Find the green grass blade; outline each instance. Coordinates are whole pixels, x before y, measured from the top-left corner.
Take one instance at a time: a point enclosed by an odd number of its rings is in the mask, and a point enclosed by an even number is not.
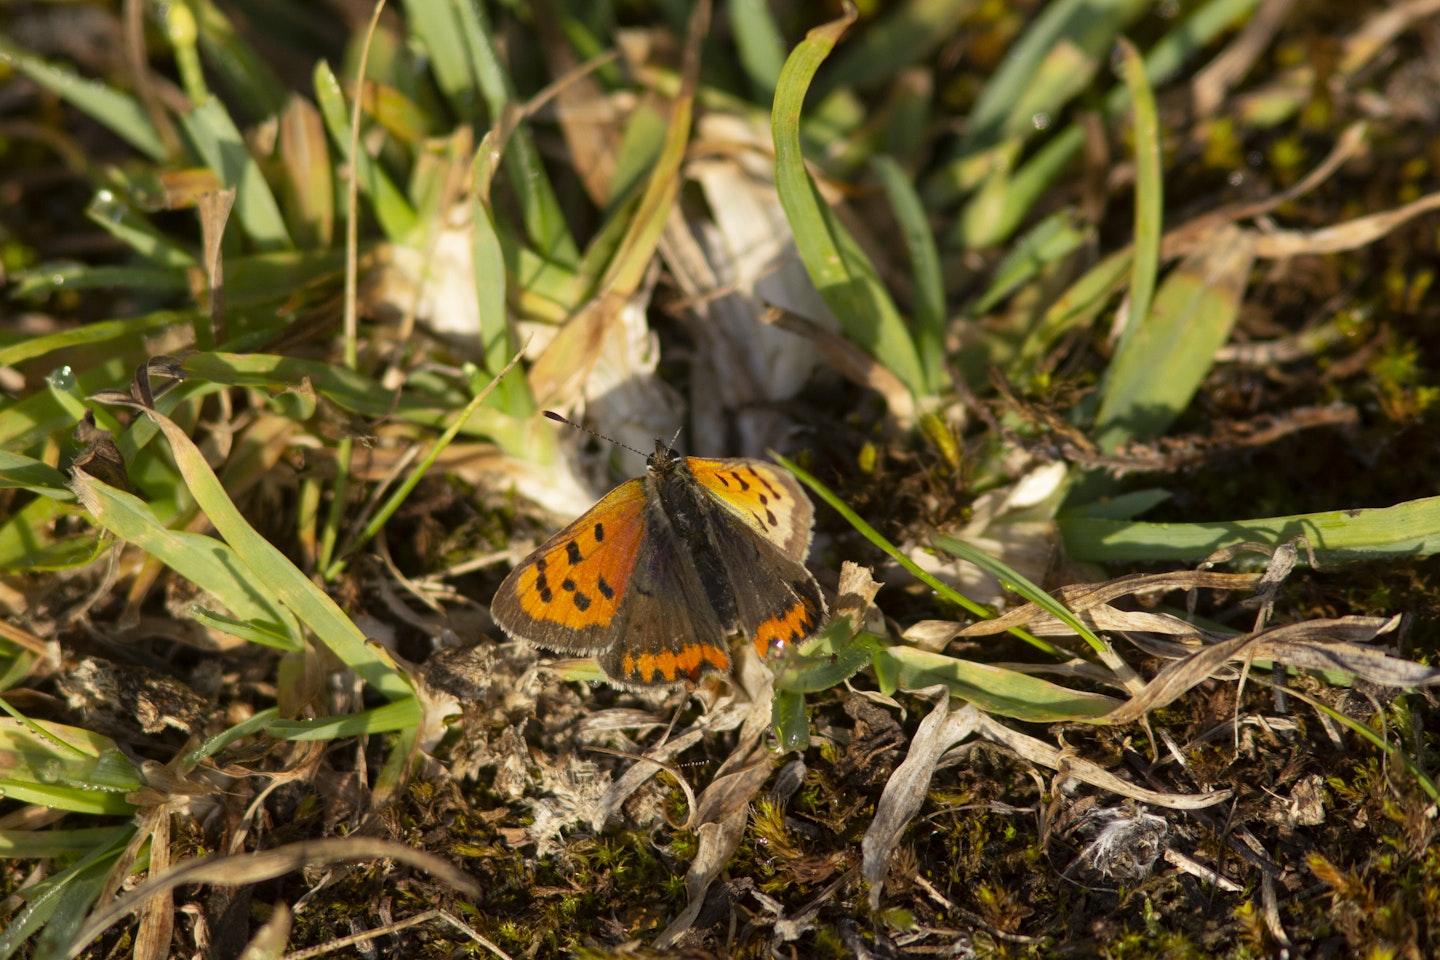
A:
[[[104,887],[115,864],[134,833],[134,826],[118,828],[109,842],[92,847],[79,861],[55,873],[28,890],[24,908],[15,916],[8,918],[6,926],[0,933],[0,960],[7,960],[30,938],[40,934],[31,956],[41,957],[41,943],[48,944],[46,958],[64,956],[63,947],[80,927]]]
[[[158,311],[153,313],[122,320],[100,321],[72,327],[53,334],[22,337],[0,348],[0,367],[12,366],[57,352],[83,347],[92,349],[103,344],[106,351],[127,353],[142,347],[148,338],[163,330],[189,326],[196,315],[194,311]]]
[[[240,103],[258,119],[280,115],[289,96],[287,86],[258,54],[236,31],[230,20],[209,0],[199,0],[195,4],[199,47],[209,65],[218,75],[234,101]]]
[[[382,694],[393,699],[410,699],[411,689],[395,668],[371,649],[365,637],[339,606],[250,525],[233,504],[199,449],[180,426],[159,412],[148,408],[142,412],[159,427],[168,442],[174,459],[195,499],[220,536],[243,557],[255,574],[256,584],[292,611],[338,658]]]
[[[0,719],[0,755],[7,759],[0,771],[0,790],[6,798],[78,813],[101,815],[129,815],[136,809],[124,796],[140,789],[142,783],[135,767],[111,739],[78,727],[14,717]]]
[[[188,292],[189,288],[184,272],[178,269],[118,266],[96,266],[69,263],[45,264],[45,265],[13,274],[11,291],[16,298],[38,299],[58,291],[116,288],[132,290],[149,294],[174,294]]]
[[[579,252],[530,132],[522,125],[513,134],[504,161],[509,183],[518,200],[529,241],[544,257],[572,268],[579,263]],[[484,8],[477,0],[449,0],[454,9],[461,36],[465,42],[468,57],[492,119],[500,118],[507,106],[517,99],[511,76],[502,57]]]
[[[895,374],[917,396],[926,396],[926,379],[911,336],[875,269],[820,196],[806,169],[799,136],[802,107],[812,78],[851,21],[848,17],[813,29],[787,60],[777,87],[771,128],[776,152],[776,186],[780,200],[810,278],[850,339]]]
[[[457,116],[463,120],[478,121],[479,92],[471,66],[466,44],[459,25],[455,8],[445,0],[405,0],[404,5],[407,26],[424,47],[435,82]]]
[[[729,0],[728,6],[731,24],[740,63],[756,103],[764,104],[771,101],[785,60],[784,40],[769,8],[762,0]]]
[[[959,593],[947,584],[925,571],[860,517],[822,483],[788,459],[772,453],[773,458],[793,474],[823,501],[834,509],[858,532],[917,579],[933,590],[938,596],[982,619],[994,617],[994,612]],[[1012,635],[1053,656],[1064,656],[1064,652],[1023,630],[1011,630]]]
[[[72,479],[72,489],[97,524],[120,539],[145,551],[216,598],[242,621],[253,621],[271,634],[286,639],[282,649],[297,651],[304,649],[300,628],[291,614],[255,587],[256,573],[229,546],[211,537],[186,531],[168,529],[158,518],[149,505],[134,495],[110,486],[77,470]]]
[[[1036,131],[1035,116],[1053,116],[1088,83],[1099,63],[1103,63],[1119,33],[1149,5],[1148,0],[1058,0],[1045,6],[1006,58],[1004,64],[987,83],[967,119],[967,131],[958,151],[966,155],[994,148],[1007,138],[1028,135]]]
[[[174,242],[133,209],[127,202],[108,189],[97,190],[86,210],[86,216],[103,229],[124,242],[137,253],[158,266],[180,269],[187,269],[198,265],[195,256]]]
[[[1123,339],[1106,375],[1094,438],[1103,450],[1112,450],[1125,440],[1149,438],[1163,433],[1185,409],[1212,366],[1215,353],[1227,341],[1241,307],[1254,257],[1252,235],[1232,226],[1218,232],[1180,264],[1168,275],[1146,319],[1136,322],[1130,335]]]
[[[1429,556],[1440,550],[1440,498],[1423,498],[1388,507],[1345,510],[1260,519],[1201,523],[1145,523],[1062,516],[1058,522],[1068,556],[1075,560],[1095,562],[1200,561],[1221,548],[1251,541],[1278,547],[1297,536],[1304,536],[1319,562]],[[1300,558],[1305,561],[1307,554],[1302,548]]]
[[[43,461],[10,451],[0,450],[0,488],[20,488],[62,502],[73,500],[73,496],[67,488],[65,474]]]
[[[1118,707],[1122,702],[1104,695],[1073,690],[1026,674],[987,664],[963,660],[903,645],[888,647],[876,654],[877,675],[890,679],[898,690],[914,692],[936,684],[943,684],[952,695],[970,702],[987,713],[1038,723],[1050,723],[1093,719],[1103,716]]]
[[[1101,654],[1106,652],[1106,644],[1065,606],[1014,569],[963,541],[951,537],[936,535],[931,539],[936,548],[974,565],[998,578],[1005,590],[1018,594],[1027,601],[1036,604],[1072,629],[1094,649]]]
[[[881,180],[902,233],[910,259],[915,291],[915,308],[913,322],[915,348],[924,371],[927,393],[940,393],[948,384],[949,377],[945,367],[945,340],[947,317],[944,284],[939,254],[924,208],[907,172],[890,156],[877,156],[874,161],[874,167]]]
[[[1010,294],[1036,276],[1047,266],[1062,259],[1086,243],[1094,233],[1082,225],[1073,211],[1067,209],[1058,212],[1038,223],[1014,244],[1011,250],[995,269],[990,285],[975,303],[972,312],[977,315],[985,313]]]
[[[390,240],[400,243],[409,242],[418,232],[416,213],[405,196],[368,152],[362,149],[355,158],[350,158],[350,112],[338,80],[325,62],[321,60],[314,69],[314,86],[318,105],[331,139],[341,158],[354,159],[356,178],[359,188],[369,199],[382,230]]]
[[[57,534],[58,524],[77,513],[76,507],[48,497],[38,497],[16,510],[0,524],[0,571],[33,573],[75,569],[91,562],[102,554],[109,542],[90,531],[76,535],[64,536]]]
[[[417,701],[412,697],[353,714],[302,721],[278,719],[267,724],[266,730],[270,735],[282,739],[307,741],[314,740],[329,740],[385,733],[416,727],[420,721],[420,710]]]
[[[128,825],[55,830],[0,830],[0,859],[68,858],[81,856],[97,848],[122,840],[128,840],[134,829]]]
[[[1131,270],[1132,249],[1126,248],[1107,257],[1074,282],[1062,295],[1049,306],[1034,329],[1030,331],[1009,371],[1011,377],[1023,376],[1034,370],[1062,336],[1072,330],[1090,323],[1122,287]]]
[[[958,21],[977,5],[976,0],[908,0],[899,4],[877,5],[875,15],[863,34],[836,54],[832,67],[816,86],[815,95],[822,99],[840,88],[868,89],[890,82],[907,67],[925,60],[951,36]]]
[[[1133,252],[1128,321],[1120,337],[1119,352],[1124,353],[1128,339],[1146,324],[1157,280],[1163,220],[1163,193],[1160,133],[1155,101],[1139,53],[1129,41],[1122,38],[1118,45],[1121,52],[1123,77],[1133,105],[1133,129],[1136,176]]]
[[[262,251],[288,250],[294,247],[276,199],[243,138],[223,104],[214,96],[181,117],[184,129],[206,163],[225,186],[236,188],[234,212],[240,224],[258,249]]]
[[[55,93],[110,130],[153,161],[162,162],[167,159],[164,144],[141,104],[134,98],[96,80],[85,79],[27,53],[0,33],[0,63],[9,65],[47,89]]]

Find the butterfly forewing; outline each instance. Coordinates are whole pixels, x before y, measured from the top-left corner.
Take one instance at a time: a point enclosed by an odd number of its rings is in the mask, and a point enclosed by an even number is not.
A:
[[[614,622],[634,584],[632,574],[640,554],[645,528],[645,493],[643,480],[632,480],[616,488],[586,513],[549,540],[512,571],[497,592],[491,610],[493,619],[510,635],[562,653],[587,654],[606,648],[614,639]]]
[[[745,458],[723,459],[687,458],[687,465],[698,484],[725,510],[796,561],[803,561],[810,545],[813,517],[813,507],[800,485],[791,475],[768,463]]]

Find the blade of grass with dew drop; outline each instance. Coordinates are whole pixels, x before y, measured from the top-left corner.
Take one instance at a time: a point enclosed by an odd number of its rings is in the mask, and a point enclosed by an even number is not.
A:
[[[988,619],[994,615],[992,611],[957,592],[950,586],[922,569],[853,511],[831,491],[810,474],[786,458],[772,452],[771,456],[795,476],[823,501],[834,509],[858,532],[917,579],[936,592],[938,596],[982,619]],[[1012,635],[1053,656],[1062,657],[1068,656],[1062,651],[1022,629],[1011,631]]]
[[[1158,117],[1153,92],[1146,77],[1143,63],[1137,50],[1129,41],[1122,38],[1118,43],[1122,65],[1121,70],[1133,107],[1133,130],[1136,177],[1133,248],[1128,320],[1120,335],[1116,361],[1126,352],[1129,341],[1150,324],[1150,310],[1158,275],[1163,218],[1163,168]],[[1149,360],[1149,355],[1137,350],[1135,355]],[[1102,449],[1114,449],[1101,440]],[[1112,363],[1110,372],[1114,372],[1116,363]]]
[[[1383,508],[1365,508],[1258,519],[1203,523],[1143,523],[1062,516],[1058,522],[1068,556],[1076,560],[1094,562],[1201,561],[1223,547],[1254,541],[1277,547],[1298,536],[1305,537],[1318,562],[1430,556],[1440,550],[1440,496],[1409,501]],[[1307,556],[1303,549],[1299,555],[1303,562]]]
[[[783,690],[776,690],[771,705],[771,730],[781,752],[804,752],[810,744],[809,729],[810,720],[803,693]]]
[[[167,158],[164,145],[143,107],[136,99],[97,80],[86,79],[49,63],[27,52],[0,33],[0,63],[9,65],[41,86],[53,92],[111,131],[153,161],[164,162]]]
[[[417,233],[417,216],[405,196],[368,152],[361,150],[355,158],[349,157],[350,115],[339,81],[323,59],[315,66],[313,82],[318,105],[328,131],[340,158],[354,161],[356,179],[360,189],[369,199],[382,230],[391,241],[401,243],[409,242]]]
[[[39,299],[59,290],[65,291],[114,288],[132,290],[144,293],[158,293],[167,294],[189,292],[188,282],[183,270],[146,267],[98,266],[69,263],[48,264],[11,274],[11,293],[15,298]]]
[[[799,135],[803,105],[811,80],[854,17],[853,7],[849,16],[813,29],[787,60],[777,88],[772,117],[772,133],[776,155],[776,187],[785,215],[795,236],[798,251],[810,278],[849,338],[898,377],[917,396],[926,396],[926,384],[921,362],[906,326],[873,266],[822,199],[806,168]]]
[[[76,420],[52,390],[39,390],[0,408],[0,448],[23,451],[45,442],[60,432],[73,430]],[[124,356],[113,355],[107,351],[100,362],[77,375],[72,373],[79,391],[85,395],[110,387],[130,375]],[[67,369],[62,365],[55,373],[61,373]]]
[[[159,427],[194,499],[216,530],[253,571],[256,584],[289,609],[344,663],[382,694],[392,699],[407,700],[413,696],[403,677],[373,651],[359,629],[330,598],[248,523],[236,508],[202,454],[188,435],[167,417],[153,409],[143,408],[141,412]]]
[[[229,545],[205,535],[167,528],[143,500],[78,471],[72,477],[71,486],[96,523],[120,539],[145,551],[219,600],[243,622],[252,621],[268,636],[285,641],[278,648],[296,652],[304,649],[303,635],[293,615],[256,586],[253,572]]]
[[[235,216],[256,248],[262,251],[288,250],[294,248],[278,204],[260,168],[224,105],[214,96],[182,116],[182,125],[206,164],[219,178],[222,184],[236,189]]]
[[[278,708],[272,707],[261,710],[244,720],[196,744],[184,753],[178,765],[183,770],[188,771],[193,769],[204,760],[214,756],[231,744],[261,733],[279,717]]]
[[[277,719],[266,725],[266,732],[277,738],[300,741],[329,740],[392,732],[416,727],[420,720],[420,709],[416,700],[411,697],[378,707],[343,716],[327,717],[301,721]]]
[[[133,208],[130,204],[109,189],[99,189],[86,209],[86,215],[93,222],[124,243],[141,256],[159,266],[181,269],[188,269],[198,265],[195,256],[173,242]]]
[[[7,960],[28,940],[38,934],[31,956],[45,960],[65,956],[64,947],[79,929],[104,887],[115,864],[134,833],[134,827],[118,828],[116,838],[109,843],[92,848],[77,862],[53,874],[26,891],[26,905],[0,932],[0,960]]]
[[[1215,353],[1226,343],[1242,305],[1254,256],[1253,235],[1232,225],[1216,232],[1208,243],[1194,251],[1168,275],[1145,320],[1132,319],[1131,333],[1122,340],[1104,380],[1094,436],[1102,450],[1114,450],[1119,444],[1132,439],[1146,439],[1162,434],[1189,404],[1213,364]]]
[[[1027,674],[987,664],[963,660],[904,645],[885,647],[875,655],[877,677],[887,678],[880,689],[889,696],[899,689],[910,693],[941,683],[955,696],[970,702],[983,711],[1028,722],[1047,723],[1093,719],[1104,715],[1120,705],[1120,701],[1104,695],[1073,690]]]
[[[946,301],[939,253],[922,204],[908,174],[893,158],[881,155],[874,158],[873,165],[880,178],[902,233],[910,259],[914,286],[915,314],[913,319],[914,343],[925,377],[927,392],[937,394],[948,386],[948,375],[945,368]]]
[[[995,147],[1009,137],[1028,135],[1036,130],[1034,119],[1037,114],[1053,116],[1087,83],[1123,29],[1150,5],[1142,0],[1059,0],[1047,5],[1028,27],[1006,58],[1003,65],[986,84],[967,119],[967,130],[957,149],[960,154],[971,154]]]
[[[0,754],[8,759],[0,774],[0,791],[5,798],[73,812],[101,815],[128,815],[136,809],[124,796],[141,788],[142,783],[135,767],[112,739],[82,728],[50,722],[16,717],[0,720]],[[13,713],[6,703],[6,712]]]
[[[164,329],[188,327],[197,315],[196,311],[171,311],[165,310],[121,320],[100,321],[74,326],[57,333],[23,338],[0,348],[0,367],[9,367],[56,352],[104,345],[107,352],[143,355],[141,350],[148,340]]]

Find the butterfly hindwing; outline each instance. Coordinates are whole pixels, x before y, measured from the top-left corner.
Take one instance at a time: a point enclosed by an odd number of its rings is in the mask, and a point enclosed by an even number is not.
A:
[[[497,592],[491,609],[493,619],[510,635],[559,652],[578,655],[594,653],[617,643],[616,621],[632,584],[632,572],[641,553],[645,527],[645,482],[639,478],[618,486],[586,513],[551,538],[511,572]]]
[[[711,533],[717,554],[738,559],[727,570],[740,627],[763,659],[788,645],[800,642],[818,629],[827,610],[817,583],[803,563],[787,554],[772,540],[758,534],[751,525],[715,523]]]

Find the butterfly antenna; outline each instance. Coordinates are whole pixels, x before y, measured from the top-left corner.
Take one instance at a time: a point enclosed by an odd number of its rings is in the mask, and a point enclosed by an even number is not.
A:
[[[643,457],[647,457],[648,455],[630,445],[598,432],[581,424],[571,420],[560,414],[549,410],[544,410],[544,416],[551,420],[565,424],[573,428],[578,429],[611,444],[631,451]]]

